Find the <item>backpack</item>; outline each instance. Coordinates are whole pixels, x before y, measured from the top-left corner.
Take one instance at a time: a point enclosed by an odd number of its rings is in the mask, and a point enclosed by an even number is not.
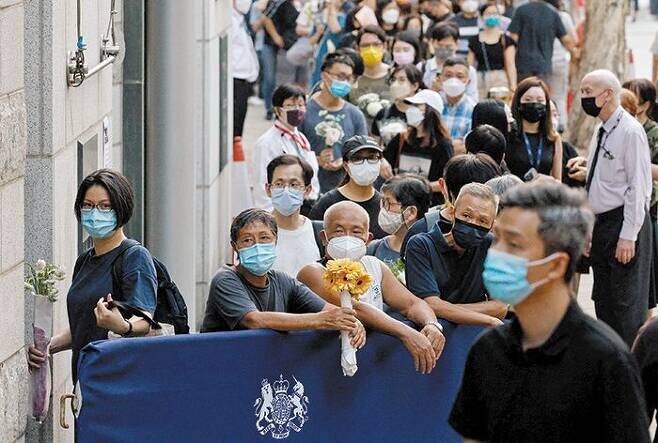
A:
[[[157,276],[157,303],[153,318],[156,322],[170,324],[174,327],[175,334],[189,334],[189,329],[187,307],[183,297],[176,285],[172,280],[165,265],[154,257],[152,257]],[[113,286],[119,300],[121,291],[120,277],[123,266],[123,254],[130,248],[140,245],[136,240],[127,239],[120,247],[118,255],[114,261],[112,271]]]

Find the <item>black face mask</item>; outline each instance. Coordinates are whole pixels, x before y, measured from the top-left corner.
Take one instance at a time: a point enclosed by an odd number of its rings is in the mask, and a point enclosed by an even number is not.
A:
[[[465,249],[472,249],[478,247],[484,240],[489,232],[490,229],[469,223],[459,219],[455,218],[455,222],[451,231],[453,238],[457,245]]]
[[[596,105],[596,97],[581,97],[581,105],[585,113],[590,116],[594,117],[598,117],[602,109],[603,108]]]
[[[546,105],[542,103],[521,103],[520,108],[520,113],[523,119],[531,123],[536,123],[543,119],[546,115]]]

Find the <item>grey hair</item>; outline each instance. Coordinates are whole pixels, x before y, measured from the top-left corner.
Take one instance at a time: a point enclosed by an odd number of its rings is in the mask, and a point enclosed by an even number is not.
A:
[[[512,174],[507,174],[502,176],[491,179],[484,184],[493,191],[496,196],[501,197],[511,188],[524,182],[516,176]]]
[[[566,252],[570,259],[564,278],[567,283],[571,280],[584,247],[586,241],[591,234],[594,222],[594,214],[588,206],[585,191],[573,189],[559,183],[541,182],[516,186],[507,191],[501,200],[505,209],[518,208],[535,211],[540,219],[538,234],[543,240],[546,256],[559,252]]]
[[[237,242],[241,229],[248,225],[258,222],[265,224],[272,232],[276,238],[278,235],[278,230],[276,221],[270,213],[261,209],[251,208],[243,211],[236,216],[231,224],[230,233],[230,238],[233,243]]]
[[[325,212],[323,216],[323,226],[326,230],[329,221],[335,212],[342,208],[349,209],[353,211],[361,212],[363,216],[365,216],[367,226],[371,225],[370,224],[370,218],[368,212],[362,207],[356,203],[349,200],[339,202],[335,203],[328,208]]]
[[[496,195],[491,188],[483,184],[474,182],[464,185],[461,189],[455,201],[455,205],[456,207],[460,199],[467,195],[469,195],[483,200],[488,201],[493,205],[495,210],[497,210],[498,203],[498,199]]]
[[[593,79],[597,84],[605,89],[611,89],[613,92],[615,103],[619,104],[620,97],[619,97],[622,87],[620,82],[618,78],[610,71],[606,69],[599,69],[591,72],[587,74],[583,80],[586,78]]]

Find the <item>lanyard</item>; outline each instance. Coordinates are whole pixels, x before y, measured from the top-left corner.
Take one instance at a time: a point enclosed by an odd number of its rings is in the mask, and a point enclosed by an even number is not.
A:
[[[538,145],[536,158],[533,159],[532,150],[532,146],[525,132],[523,134],[524,139],[524,143],[527,151],[528,156],[531,166],[538,170],[541,162],[542,157],[543,145],[543,138],[540,137],[539,145]]]
[[[294,133],[280,125],[279,125],[277,121],[274,125],[275,128],[284,134],[289,136],[297,146],[299,148],[303,151],[309,151],[310,149],[309,145],[305,138],[298,133]]]

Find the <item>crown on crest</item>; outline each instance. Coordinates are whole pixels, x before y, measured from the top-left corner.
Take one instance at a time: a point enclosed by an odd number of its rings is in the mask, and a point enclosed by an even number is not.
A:
[[[272,383],[273,388],[276,394],[283,393],[287,393],[289,386],[289,382],[286,380],[284,380],[282,375],[280,375],[280,379],[279,380]]]

